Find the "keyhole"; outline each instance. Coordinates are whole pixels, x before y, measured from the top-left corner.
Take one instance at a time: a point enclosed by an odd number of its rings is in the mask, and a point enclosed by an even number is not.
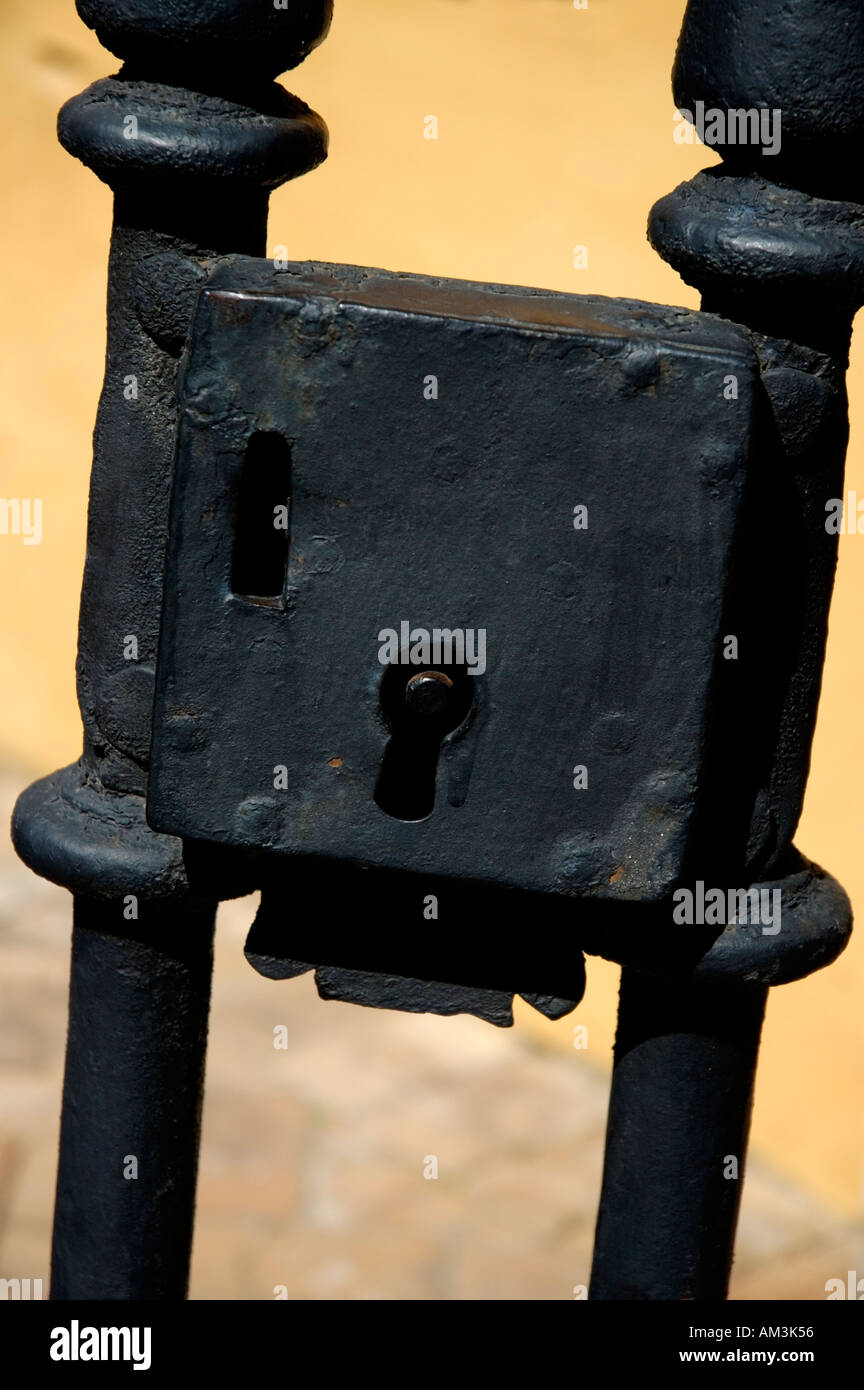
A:
[[[389,667],[382,682],[381,705],[391,731],[375,791],[375,802],[384,812],[396,819],[410,822],[424,820],[434,809],[437,764],[442,740],[462,723],[470,710],[473,698],[472,680],[464,667],[452,666],[420,671],[396,665]]]

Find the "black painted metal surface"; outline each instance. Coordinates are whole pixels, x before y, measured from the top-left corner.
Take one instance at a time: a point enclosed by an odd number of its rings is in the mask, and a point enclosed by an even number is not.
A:
[[[716,319],[646,306],[335,267],[298,267],[290,274],[239,260],[217,270],[199,304],[184,381],[148,806],[151,826],[190,838],[549,893],[651,902],[668,894],[691,855],[714,674],[721,657],[726,572],[731,565],[757,426],[757,363],[746,335]],[[393,724],[412,676],[442,661],[433,651],[437,631],[454,651],[463,642],[464,703],[431,764],[421,748],[423,716]],[[277,506],[290,496],[290,537],[269,598],[239,591],[231,565],[241,545],[264,557]],[[260,432],[286,445],[270,501],[251,522],[236,514]],[[751,688],[751,718],[760,721],[767,687]],[[390,761],[402,764],[405,785],[386,786]],[[738,383],[735,409],[723,396],[730,376]],[[744,653],[742,682],[756,672]],[[424,388],[434,365],[435,398]]]
[[[52,1298],[183,1297],[188,1272],[209,977],[207,933],[217,898],[247,891],[255,881],[227,859],[148,829],[144,807],[176,417],[175,378],[194,300],[211,258],[233,252],[264,254],[268,191],[317,165],[326,155],[327,131],[320,118],[270,80],[274,73],[298,62],[326,33],[332,8],[327,0],[302,0],[286,9],[258,0],[81,0],[78,11],[125,63],[122,70],[66,104],[59,115],[60,140],[116,192],[108,287],[108,344],[104,387],[97,418],[79,638],[78,691],[86,736],[81,762],[35,784],[19,799],[12,822],[16,847],[31,868],[76,892],[68,1056],[56,1212]],[[123,1180],[121,1159],[137,1145],[142,1152],[138,1182]]]
[[[726,1296],[744,1169],[755,1070],[766,992],[761,986],[694,984],[656,980],[626,968],[622,973],[620,1009],[608,1122],[606,1155],[589,1298],[603,1300],[718,1300]]]
[[[719,141],[724,165],[704,171],[654,206],[649,233],[655,248],[703,292],[703,307],[750,327],[775,423],[787,488],[763,493],[763,511],[795,529],[799,571],[794,593],[801,620],[797,632],[782,629],[786,605],[777,603],[775,664],[793,659],[795,670],[776,716],[777,763],[764,777],[759,824],[766,843],[790,843],[809,762],[799,752],[809,744],[818,699],[837,538],[825,525],[827,499],[840,495],[847,426],[844,379],[852,317],[864,297],[860,271],[864,240],[864,212],[857,202],[862,193],[857,152],[864,90],[864,13],[857,0],[734,0],[720,9],[710,0],[689,0],[674,72],[675,102],[692,117],[713,110],[728,137],[750,110],[770,112],[783,123],[779,148],[769,154],[759,141]],[[664,986],[624,971],[591,1298],[603,1299],[717,1299],[725,1296],[732,1256],[763,1001],[757,982],[771,982],[744,954],[719,991],[673,969]],[[752,766],[764,765],[764,740],[748,726],[742,701],[741,735],[729,739]],[[762,955],[783,970],[794,956],[791,935],[784,929]],[[812,942],[828,942],[826,914],[813,900],[803,908]],[[735,786],[718,781],[715,814],[737,815]],[[759,554],[755,532],[748,548]]]
[[[824,524],[826,497],[840,495],[846,424],[844,380],[852,315],[864,296],[864,214],[857,162],[864,80],[864,19],[852,0],[690,0],[675,70],[677,104],[780,112],[782,144],[719,142],[724,160],[656,204],[649,233],[656,248],[704,293],[703,313],[335,267],[291,266],[281,274],[262,261],[268,190],[325,157],[324,122],[271,80],[322,40],[331,16],[326,0],[276,7],[263,0],[79,0],[79,11],[125,66],[62,109],[60,139],[115,190],[105,385],[97,422],[77,670],[86,742],[82,762],[32,786],[16,807],[14,840],[28,864],[77,893],[69,1041],[57,1205],[53,1297],[182,1298],[188,1269],[214,902],[258,885],[264,891],[246,954],[261,973],[280,980],[314,969],[322,997],[510,1022],[514,993],[557,1018],[581,999],[584,950],[625,964],[592,1298],[723,1298],[731,1255],[764,990],[828,963],[846,944],[851,916],[843,889],[791,847],[808,769],[837,545]],[[695,881],[779,893],[783,925],[776,935],[752,923],[674,926],[670,893]],[[484,672],[445,657],[381,667],[375,642],[400,625],[485,631]],[[323,865],[332,912],[304,920],[285,905],[319,897]],[[724,634],[738,638],[738,660],[723,658]],[[281,500],[287,525],[263,526]],[[178,414],[178,363],[189,351]]]
[[[136,922],[119,915],[114,904],[78,900],[73,933],[70,1006],[52,1263],[52,1299],[175,1299],[185,1297],[192,1233],[212,960],[213,909],[189,910],[142,904]]]
[[[168,0],[91,0],[80,12],[126,63],[118,76],[98,82],[63,107],[58,122],[60,141],[116,191],[109,269],[107,370],[96,425],[78,660],[78,691],[86,735],[81,765],[36,784],[17,807],[14,829],[18,851],[36,871],[94,897],[111,894],[116,861],[121,892],[154,892],[164,897],[226,896],[249,885],[231,885],[214,861],[199,892],[189,883],[181,842],[152,836],[143,818],[176,420],[175,379],[191,311],[210,259],[231,252],[264,255],[268,192],[279,184],[316,166],[326,155],[327,131],[320,117],[269,79],[273,71],[291,64],[326,33],[331,6],[313,1],[277,10],[262,0],[252,5],[264,27],[250,28],[250,6],[242,0],[209,0],[204,5]]]

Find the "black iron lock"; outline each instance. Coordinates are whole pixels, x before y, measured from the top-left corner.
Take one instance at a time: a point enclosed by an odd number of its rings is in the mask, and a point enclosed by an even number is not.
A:
[[[757,436],[758,366],[745,330],[704,315],[654,306],[330,266],[273,267],[239,257],[212,276],[195,317],[184,380],[148,800],[153,828],[194,839],[555,894],[654,902],[669,893],[693,852],[707,746],[724,713],[709,707],[724,658],[724,607]],[[755,723],[768,694],[762,684],[749,692]],[[747,680],[748,653],[735,653]]]

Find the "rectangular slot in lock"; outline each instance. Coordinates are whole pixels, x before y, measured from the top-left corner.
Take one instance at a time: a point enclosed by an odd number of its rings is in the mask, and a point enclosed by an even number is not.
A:
[[[289,444],[280,434],[270,431],[256,431],[249,437],[240,478],[234,514],[231,586],[233,593],[254,603],[273,604],[282,598],[286,584],[290,538],[291,488],[291,458]]]

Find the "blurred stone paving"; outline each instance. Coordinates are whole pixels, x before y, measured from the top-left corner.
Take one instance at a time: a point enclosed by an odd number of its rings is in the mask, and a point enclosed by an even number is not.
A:
[[[242,946],[255,901],[249,898],[220,909],[191,1295],[193,1299],[273,1299],[277,1292],[291,1300],[573,1300],[575,1286],[587,1283],[600,1179],[608,1081],[582,1054],[553,1051],[517,1029],[499,1030],[474,1019],[403,1015],[319,1001],[310,977],[276,983],[259,978],[243,959]],[[16,859],[6,836],[0,849],[0,1278],[48,1278],[50,1231],[64,1044],[70,909],[68,894],[36,879]],[[826,1280],[864,1269],[864,1228],[841,1219],[752,1160],[748,1169],[731,1295],[735,1299],[824,1299]],[[23,776],[0,778],[0,800],[7,818]],[[274,1048],[274,1030],[285,1025],[288,1047]],[[432,1157],[437,1160],[438,1179],[424,1178]]]

